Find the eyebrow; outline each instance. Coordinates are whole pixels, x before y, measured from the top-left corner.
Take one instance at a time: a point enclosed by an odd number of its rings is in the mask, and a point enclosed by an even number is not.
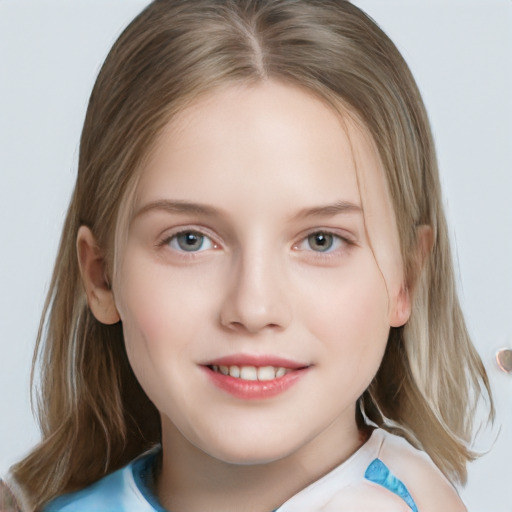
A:
[[[145,205],[135,212],[132,218],[132,220],[147,213],[148,212],[156,210],[165,211],[172,213],[178,213],[187,214],[185,213],[197,214],[207,216],[219,215],[220,211],[213,207],[201,204],[178,200],[156,200]]]
[[[335,216],[339,214],[354,213],[362,213],[363,209],[359,205],[346,201],[338,201],[331,204],[316,207],[301,209],[295,217],[298,219],[307,219],[312,217]]]
[[[136,211],[132,218],[132,221],[137,218],[151,211],[163,211],[180,214],[193,214],[205,216],[221,216],[222,212],[216,208],[207,205],[185,201],[177,200],[167,200],[163,199],[150,202]],[[354,213],[362,213],[362,209],[359,205],[346,201],[338,201],[334,203],[315,207],[301,209],[293,218],[300,220],[317,217],[334,216],[341,214]]]

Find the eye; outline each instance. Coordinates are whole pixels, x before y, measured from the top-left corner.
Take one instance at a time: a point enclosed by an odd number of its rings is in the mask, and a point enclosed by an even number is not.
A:
[[[184,231],[176,234],[167,239],[166,243],[172,248],[178,251],[189,252],[198,252],[214,248],[215,245],[209,237],[199,232],[190,230],[191,231]]]
[[[297,249],[306,251],[309,250],[321,253],[329,253],[339,248],[346,241],[341,236],[325,231],[317,231],[310,234],[301,241],[296,247]]]

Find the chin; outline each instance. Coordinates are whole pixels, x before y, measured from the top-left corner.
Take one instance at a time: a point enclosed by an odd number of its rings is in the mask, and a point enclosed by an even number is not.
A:
[[[282,460],[300,449],[301,443],[292,444],[288,436],[286,444],[282,438],[270,439],[259,439],[255,436],[242,436],[235,439],[227,437],[218,442],[208,444],[203,448],[199,446],[200,449],[210,456],[227,464],[242,465],[263,465]],[[229,443],[225,442],[229,439]]]

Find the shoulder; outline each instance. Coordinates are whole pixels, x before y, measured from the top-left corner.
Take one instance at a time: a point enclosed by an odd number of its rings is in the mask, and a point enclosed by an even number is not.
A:
[[[466,509],[455,488],[425,452],[418,450],[401,437],[386,433],[378,457],[386,464],[396,477],[402,481],[413,498],[419,510],[423,512],[437,512],[446,510],[452,512],[466,512]]]
[[[106,476],[89,486],[81,490],[60,496],[45,505],[42,512],[155,512],[155,508],[152,507],[137,484],[134,474],[133,467],[144,457],[135,461],[120,469]]]

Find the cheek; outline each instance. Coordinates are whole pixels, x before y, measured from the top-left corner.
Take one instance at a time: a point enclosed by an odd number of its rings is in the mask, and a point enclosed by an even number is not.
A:
[[[175,273],[171,275],[163,266],[159,266],[142,258],[137,258],[136,254],[124,260],[119,279],[118,295],[116,293],[116,301],[123,325],[126,346],[129,352],[148,357],[156,361],[165,354],[182,350],[183,340],[188,340],[199,327],[200,323],[196,321],[197,317],[204,315],[208,307],[206,297],[197,291],[203,289],[193,284],[185,273]],[[190,321],[191,313],[195,321]]]
[[[317,292],[315,301],[304,305],[304,313],[308,320],[308,328],[329,350],[345,360],[355,361],[363,358],[372,360],[374,366],[379,364],[389,336],[389,301],[386,284],[371,254],[364,258],[358,259],[356,263],[343,269],[323,282],[322,293]]]

